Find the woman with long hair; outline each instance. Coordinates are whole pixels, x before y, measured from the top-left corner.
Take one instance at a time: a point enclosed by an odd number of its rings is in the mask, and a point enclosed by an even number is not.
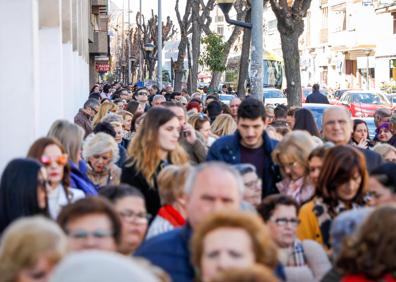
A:
[[[68,157],[62,145],[56,140],[52,138],[44,137],[35,141],[30,148],[26,157],[29,157],[38,160],[45,168],[47,172],[49,182],[48,198],[48,209],[51,217],[55,220],[62,207],[85,196],[81,190],[70,188],[70,167],[68,163]]]
[[[304,130],[311,134],[313,136],[320,138],[320,134],[316,123],[312,113],[309,109],[301,108],[296,111],[294,115],[295,121],[294,125],[293,130]]]
[[[180,130],[180,123],[176,115],[168,109],[156,107],[149,110],[145,115],[142,126],[139,129],[129,145],[128,150],[129,159],[125,163],[122,169],[121,182],[129,184],[138,188],[145,196],[147,209],[148,213],[155,217],[161,205],[157,184],[157,177],[162,168],[168,164],[173,164],[178,165],[185,164],[188,160],[187,155],[179,144]]]
[[[321,244],[326,248],[330,249],[331,245],[329,235],[330,227],[333,219],[343,211],[360,208],[366,206],[366,200],[368,179],[368,175],[365,158],[361,152],[349,145],[332,147],[326,154],[316,187],[316,195],[314,199],[302,206],[299,214],[300,224],[297,230],[297,234],[300,240],[310,239],[316,241]]]
[[[0,236],[8,225],[17,219],[22,217],[42,214],[44,215],[48,215],[47,197],[48,181],[46,171],[38,161],[31,159],[14,159],[8,163],[2,175],[0,185]]]
[[[219,114],[211,125],[211,132],[217,136],[222,137],[222,136],[234,134],[237,128],[237,125],[235,121],[231,115],[227,114]]]
[[[93,120],[93,127],[95,127],[102,119],[104,117],[110,112],[116,113],[119,110],[117,105],[111,102],[107,102],[109,103],[103,103],[101,104],[97,113],[94,117]]]
[[[51,137],[57,139],[63,146],[68,157],[68,162],[70,167],[71,175],[70,182],[70,186],[81,190],[87,195],[97,195],[97,191],[94,185],[86,175],[88,168],[86,162],[81,159],[81,151],[84,134],[84,131],[81,127],[66,120],[56,120],[52,125],[46,137]]]

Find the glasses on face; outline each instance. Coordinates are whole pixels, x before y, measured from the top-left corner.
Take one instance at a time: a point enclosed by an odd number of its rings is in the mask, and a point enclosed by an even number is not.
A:
[[[90,237],[97,239],[101,239],[108,238],[113,236],[113,232],[105,230],[97,230],[90,232],[83,230],[76,230],[74,231],[69,231],[67,232],[68,236],[74,239],[81,240],[86,239]]]
[[[284,164],[285,163],[280,164],[280,166],[284,169],[288,169],[286,168],[291,169],[292,169],[296,167],[298,163],[295,161],[293,162],[292,162]]]
[[[295,218],[289,218],[291,219],[285,218],[278,218],[271,220],[277,225],[283,227],[287,225],[288,224],[290,224],[291,227],[297,227],[299,225],[300,221],[299,219]]]
[[[138,95],[142,95],[146,96],[149,94],[146,92],[139,92]]]
[[[98,110],[92,107],[91,106],[91,110],[94,111],[95,115],[98,113]]]
[[[132,219],[133,220],[137,223],[139,224],[143,224],[147,223],[150,219],[152,217],[148,214],[143,212],[135,212],[131,210],[123,210],[125,211],[120,211],[119,214],[122,218],[130,220]]]
[[[261,188],[261,185],[257,185],[262,182],[261,181],[259,178],[256,179],[249,182],[246,182],[245,185],[246,187],[251,189],[254,188]]]
[[[54,162],[56,162],[58,165],[63,166],[67,164],[68,158],[67,154],[63,154],[55,158],[51,158],[46,156],[42,156],[40,159],[40,161],[45,167],[49,166]]]

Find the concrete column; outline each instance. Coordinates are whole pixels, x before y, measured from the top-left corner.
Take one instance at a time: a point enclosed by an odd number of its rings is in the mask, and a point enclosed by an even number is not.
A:
[[[40,47],[39,52],[40,89],[39,119],[40,125],[39,135],[45,135],[53,122],[57,119],[64,117],[63,104],[63,71],[62,32],[61,22],[62,24],[61,11],[62,6],[60,0],[39,0],[39,43]]]
[[[62,42],[63,44],[62,48],[63,74],[63,78],[62,82],[63,86],[64,106],[63,104],[64,118],[72,120],[76,112],[75,104],[74,99],[74,87],[73,64],[73,56],[72,33],[72,0],[62,0]]]
[[[36,137],[39,130],[39,124],[37,114],[38,94],[38,7],[37,0],[20,0],[16,1],[0,1],[0,16],[3,23],[0,27],[0,37],[2,41],[0,44],[0,60],[1,64],[0,79],[0,85],[2,85],[1,95],[2,101],[0,104],[0,130],[2,133],[2,138],[0,138],[0,171],[2,171],[11,158],[25,156],[29,147]]]

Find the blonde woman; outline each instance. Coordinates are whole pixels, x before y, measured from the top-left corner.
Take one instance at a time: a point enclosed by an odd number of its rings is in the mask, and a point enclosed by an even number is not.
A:
[[[55,223],[43,217],[38,216],[24,218],[16,221],[7,228],[3,234],[0,246],[0,282],[13,282],[36,281],[44,282],[48,281],[51,273],[56,264],[66,255],[68,243],[65,235],[59,226]]]
[[[114,113],[118,111],[118,106],[115,104],[111,102],[106,102],[108,103],[102,103],[96,115],[94,116],[93,120],[93,124],[94,128],[100,121],[101,123],[102,118],[108,114],[109,112],[113,112]]]
[[[115,164],[119,157],[119,153],[118,146],[113,137],[105,133],[98,133],[89,135],[83,145],[83,157],[89,165],[87,174],[90,180],[94,183],[97,188],[107,185],[114,184],[119,184],[120,182],[121,169],[115,165]]]
[[[188,156],[179,144],[180,130],[180,123],[177,117],[173,112],[165,108],[157,107],[149,110],[145,115],[143,123],[132,140],[128,147],[128,154],[130,157],[126,162],[122,168],[121,181],[123,183],[129,184],[139,189],[145,197],[146,201],[146,207],[149,214],[155,216],[161,206],[157,183],[157,176],[164,167],[169,164],[181,165],[188,162]]]
[[[210,121],[209,117],[205,114],[201,113],[197,114],[194,114],[188,118],[188,123],[192,125],[194,129],[200,133],[204,139],[206,146],[210,147],[212,144],[216,139],[216,137],[212,134],[211,129]]]
[[[131,137],[131,123],[133,119],[134,115],[128,111],[122,110],[123,111],[119,111],[117,114],[121,115],[123,119],[122,127],[124,132],[123,133],[123,138],[126,140],[130,141]]]
[[[170,165],[161,171],[158,177],[158,181],[159,193],[162,206],[151,224],[147,234],[146,239],[156,236],[184,225],[186,221],[186,208],[184,186],[186,179],[191,168],[191,166],[187,165],[180,166]]]
[[[308,158],[311,151],[315,148],[315,144],[310,134],[304,131],[297,130],[289,133],[283,138],[274,150],[272,154],[273,161],[279,166],[284,177],[284,179],[276,184],[279,191],[282,194],[290,196],[296,200],[299,205],[300,205],[310,200],[314,194],[314,188],[309,179],[309,169]]]
[[[102,118],[101,122],[105,122],[110,123],[113,128],[115,132],[115,134],[114,138],[117,144],[118,144],[119,152],[119,159],[116,163],[117,167],[122,167],[127,158],[127,154],[126,149],[129,143],[129,141],[123,139],[124,131],[122,126],[123,122],[123,119],[121,115],[113,113],[109,113],[104,117]]]
[[[211,130],[214,135],[221,137],[227,135],[235,134],[233,133],[237,130],[237,125],[235,121],[232,117],[231,115],[227,114],[219,114],[214,121],[211,126]]]

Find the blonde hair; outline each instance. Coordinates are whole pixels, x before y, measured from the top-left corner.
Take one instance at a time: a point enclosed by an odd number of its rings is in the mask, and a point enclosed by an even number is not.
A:
[[[106,116],[109,112],[115,112],[118,110],[118,106],[115,104],[111,102],[107,102],[109,103],[103,103],[101,104],[97,113],[94,117],[93,120],[93,124],[94,128],[100,121],[101,123],[102,118]]]
[[[258,215],[251,213],[246,213],[238,211],[226,211],[214,213],[205,218],[195,231],[194,229],[191,246],[192,248],[192,261],[195,267],[201,270],[201,262],[205,247],[204,244],[205,238],[210,232],[222,228],[232,228],[241,229],[247,232],[251,240],[252,246],[252,250],[255,255],[255,259],[256,263],[264,265],[274,270],[278,262],[277,255],[277,249],[275,244],[271,238],[269,231],[264,222],[260,219]]]
[[[310,153],[316,146],[311,135],[308,132],[300,130],[295,130],[285,135],[276,148],[272,151],[272,158],[275,164],[282,165],[280,160],[281,156],[290,156],[296,160],[300,164],[305,168],[305,172],[308,173],[308,158]]]
[[[160,148],[158,140],[159,136],[159,128],[167,122],[174,118],[177,118],[175,114],[169,109],[160,107],[150,109],[145,115],[142,124],[138,129],[135,136],[130,143],[127,150],[128,154],[131,158],[127,161],[126,166],[129,167],[135,165],[137,169],[141,172],[150,186],[154,186],[154,177],[161,161],[159,151],[160,153]],[[188,160],[188,156],[182,147],[176,143],[176,147],[173,151],[169,152],[169,158],[172,164],[179,165],[185,164]]]
[[[117,113],[117,114],[122,116],[122,117],[124,121],[128,115],[129,116],[132,118],[135,116],[131,113],[125,110],[119,110]]]
[[[119,158],[119,150],[118,146],[113,137],[105,133],[100,132],[95,134],[90,134],[86,139],[83,145],[83,157],[87,162],[90,157],[95,155],[99,155],[111,151],[112,153],[112,163],[116,163]]]
[[[373,151],[377,152],[379,154],[384,158],[388,153],[392,152],[396,153],[396,148],[389,144],[383,143],[379,143],[381,144],[378,144],[373,147]]]
[[[78,163],[81,146],[85,133],[83,128],[66,120],[56,120],[51,126],[47,135],[47,137],[51,137],[57,139],[63,146],[70,159],[75,163]]]
[[[191,166],[189,165],[178,166],[174,165],[169,165],[160,172],[158,176],[158,184],[160,200],[162,205],[172,205],[176,200],[184,195],[184,187],[189,171],[190,173]]]
[[[34,266],[39,260],[41,256],[45,255],[51,262],[56,263],[60,261],[67,253],[68,244],[66,236],[58,225],[50,220],[40,216],[28,217],[17,220],[8,227],[3,234],[0,247],[0,282],[12,282],[17,281],[17,276],[22,269]]]
[[[228,114],[219,114],[213,122],[211,126],[211,131],[216,135],[220,137],[222,136],[229,135],[233,134],[236,130],[237,129],[237,125],[234,119]]]

